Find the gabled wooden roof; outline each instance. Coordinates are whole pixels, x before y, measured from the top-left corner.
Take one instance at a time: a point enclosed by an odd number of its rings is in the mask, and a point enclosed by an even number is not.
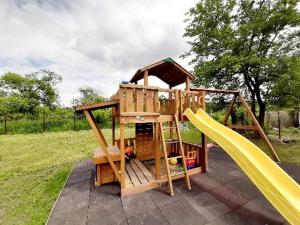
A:
[[[194,76],[181,66],[177,63],[171,58],[167,58],[165,59],[147,66],[141,69],[139,69],[131,79],[130,82],[135,83],[140,80],[143,79],[144,73],[147,69],[148,71],[148,75],[151,76],[155,76],[171,86],[172,87],[176,86],[185,82],[187,77],[189,77],[191,81],[192,80],[194,79]]]

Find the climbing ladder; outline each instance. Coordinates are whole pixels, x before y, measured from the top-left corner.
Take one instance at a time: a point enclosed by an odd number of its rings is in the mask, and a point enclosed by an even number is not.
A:
[[[185,179],[186,186],[188,190],[191,190],[191,187],[189,177],[187,171],[186,163],[184,153],[179,127],[177,115],[174,115],[175,119],[175,127],[169,126],[171,127],[163,127],[163,125],[161,121],[160,124],[160,133],[163,147],[164,157],[166,165],[168,182],[169,188],[169,192],[171,196],[174,196],[174,193],[172,181],[175,177],[180,175],[184,175]],[[181,171],[175,172],[171,172],[170,169],[169,160],[173,159],[171,158],[181,159],[182,163],[183,170]],[[179,156],[172,157],[168,157],[167,149],[166,146],[167,144],[171,144],[174,143],[179,143]],[[166,140],[164,136],[164,130],[168,130],[167,129],[173,130],[174,128],[176,131],[177,139],[168,139]]]

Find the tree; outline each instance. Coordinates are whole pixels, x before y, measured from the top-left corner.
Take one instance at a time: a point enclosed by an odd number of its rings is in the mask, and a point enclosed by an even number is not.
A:
[[[40,106],[46,106],[50,108],[54,108],[57,104],[58,97],[58,93],[54,86],[62,80],[61,76],[60,76],[53,72],[45,70],[41,70],[30,74],[27,74],[24,76],[14,73],[6,73],[0,77],[0,107],[2,110],[2,112],[13,113],[25,113],[36,114]]]
[[[104,102],[105,98],[99,95],[95,89],[91,87],[80,87],[79,90],[80,95],[79,98],[76,98],[72,100],[72,104],[75,105],[85,104],[99,102]]]
[[[278,83],[288,76],[290,80],[283,88],[288,91],[291,85],[293,86],[299,73],[294,70],[288,70],[292,62],[298,61],[300,44],[299,40],[300,34],[299,29],[300,17],[296,7],[299,0],[226,0],[222,1],[206,0],[202,0],[193,8],[191,8],[187,14],[187,25],[184,36],[189,38],[190,50],[183,55],[183,57],[192,57],[191,64],[194,65],[194,72],[196,76],[194,83],[197,86],[202,85],[206,87],[210,87],[230,89],[239,89],[249,96],[251,101],[251,109],[256,115],[256,107],[259,106],[258,115],[258,122],[263,125],[267,105],[272,97],[275,93],[280,94],[274,89],[278,88]],[[294,73],[289,75],[288,71]]]

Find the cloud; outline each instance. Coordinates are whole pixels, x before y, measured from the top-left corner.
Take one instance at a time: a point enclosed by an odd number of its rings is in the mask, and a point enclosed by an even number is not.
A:
[[[69,105],[72,99],[77,97],[79,86],[92,86],[105,96],[109,96],[116,91],[118,83],[124,80],[129,80],[136,70],[146,65],[170,56],[186,67],[187,62],[177,58],[189,48],[182,37],[184,30],[184,13],[195,4],[196,0],[180,1],[176,2],[169,0],[164,1],[154,0],[137,1],[105,0],[100,1],[84,0],[5,0],[0,2],[0,74],[10,71],[21,73],[27,73],[41,69],[47,69],[55,71],[63,76],[63,81],[58,87],[62,103]]]

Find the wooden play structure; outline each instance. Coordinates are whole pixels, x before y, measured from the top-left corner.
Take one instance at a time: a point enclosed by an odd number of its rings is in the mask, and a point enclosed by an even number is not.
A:
[[[195,112],[200,108],[205,110],[205,96],[210,93],[220,93],[233,95],[233,99],[228,108],[224,124],[233,129],[243,129],[256,131],[266,144],[275,161],[279,161],[276,153],[246,102],[238,91],[202,89],[190,87],[194,76],[170,58],[168,58],[138,70],[127,84],[121,83],[116,93],[112,96],[111,101],[77,106],[76,111],[84,113],[100,145],[94,154],[93,161],[96,169],[95,182],[96,187],[111,182],[119,182],[122,196],[144,191],[158,187],[164,182],[168,182],[170,195],[174,195],[172,184],[173,179],[185,178],[186,188],[191,189],[189,178],[190,175],[206,172],[208,164],[207,151],[207,137],[201,133],[201,145],[196,145],[183,141],[180,133],[181,123],[188,120],[182,113],[189,107]],[[93,116],[93,110],[112,108],[112,144],[109,145]],[[252,122],[251,125],[228,124],[228,120],[234,104],[238,99],[245,108],[247,113]],[[148,76],[155,76],[169,85],[168,89],[149,85]],[[135,137],[125,137],[125,130],[127,126],[135,129]],[[132,148],[135,158],[126,161],[127,153]],[[185,84],[185,89],[174,89],[181,84]],[[142,85],[137,84],[139,80],[144,80]],[[116,130],[119,130],[119,135],[116,135]]]

